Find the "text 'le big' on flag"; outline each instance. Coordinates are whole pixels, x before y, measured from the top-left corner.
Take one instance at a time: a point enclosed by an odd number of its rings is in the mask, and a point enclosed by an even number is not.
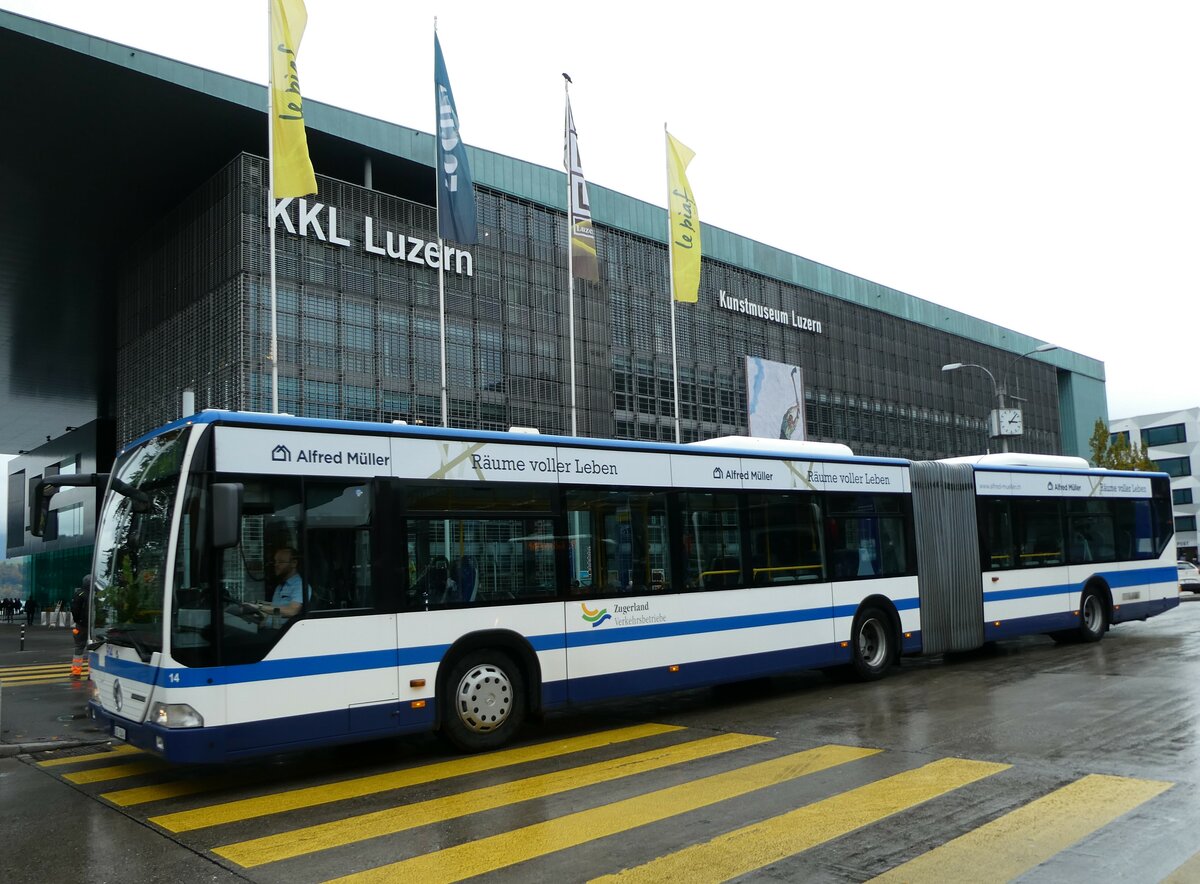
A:
[[[686,175],[687,168],[695,153],[667,132],[668,200],[670,224],[670,253],[674,301],[694,303],[698,300],[701,265],[701,243],[700,222],[697,205]]]
[[[474,188],[466,151],[460,135],[459,120],[439,40],[435,30],[436,167],[435,171],[438,197],[438,231],[441,238],[464,244],[474,244],[478,242]]]
[[[303,0],[270,0],[270,84],[272,140],[272,193],[274,198],[300,197],[316,194],[317,186],[308,150],[297,62],[297,58],[307,21],[307,13]]]
[[[596,240],[585,179],[582,171],[577,138],[569,96],[566,102],[564,162],[568,177],[569,189],[568,219],[570,234],[570,244],[573,276],[581,279],[599,282],[599,275]]]

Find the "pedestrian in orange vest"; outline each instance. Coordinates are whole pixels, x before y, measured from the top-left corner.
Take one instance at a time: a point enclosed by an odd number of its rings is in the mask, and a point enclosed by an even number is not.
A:
[[[88,574],[83,577],[80,586],[73,595],[71,602],[71,611],[73,623],[74,654],[72,659],[71,672],[72,677],[82,678],[85,659],[84,655],[87,641],[87,622],[90,599],[91,578]]]

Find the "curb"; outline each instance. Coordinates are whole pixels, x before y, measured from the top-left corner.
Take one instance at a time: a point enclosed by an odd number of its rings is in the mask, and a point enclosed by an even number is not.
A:
[[[83,746],[107,744],[112,743],[110,738],[94,739],[62,740],[25,743],[18,744],[0,743],[0,758],[51,750],[58,749],[78,748]]]

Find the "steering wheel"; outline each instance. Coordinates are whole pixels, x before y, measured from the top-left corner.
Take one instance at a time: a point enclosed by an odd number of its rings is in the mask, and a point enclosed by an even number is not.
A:
[[[240,617],[250,623],[255,624],[261,624],[266,618],[264,613],[256,606],[235,601],[231,604],[227,605],[225,609],[227,613]]]

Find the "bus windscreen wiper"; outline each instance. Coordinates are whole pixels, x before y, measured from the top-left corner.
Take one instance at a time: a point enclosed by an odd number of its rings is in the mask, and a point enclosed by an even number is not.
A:
[[[135,631],[121,627],[110,627],[105,634],[105,640],[113,644],[124,645],[134,648],[145,663],[151,659],[151,652],[142,640],[138,638]]]

